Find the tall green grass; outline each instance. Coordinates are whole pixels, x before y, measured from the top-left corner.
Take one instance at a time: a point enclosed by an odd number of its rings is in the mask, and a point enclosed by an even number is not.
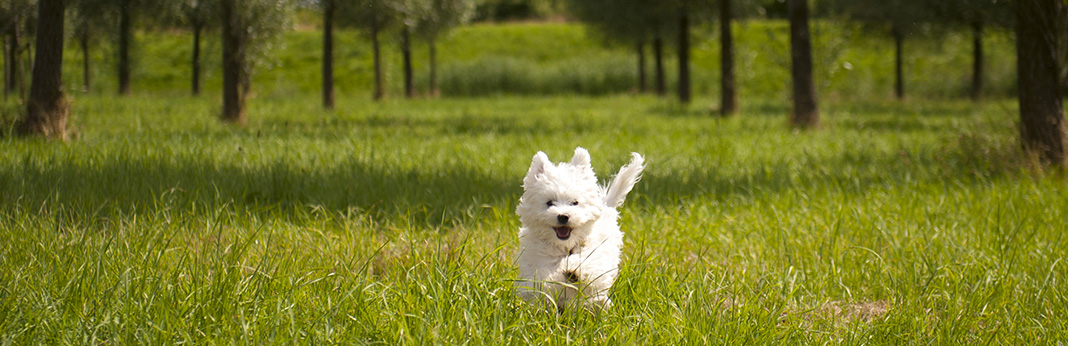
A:
[[[582,25],[570,23],[529,23],[504,25],[484,24],[462,27],[438,42],[441,92],[447,96],[579,94],[598,95],[632,92],[637,89],[637,60],[633,47],[607,46],[587,33]],[[885,35],[861,30],[856,24],[819,21],[813,23],[815,78],[821,99],[846,100],[878,100],[893,96],[893,43]],[[764,20],[742,21],[735,25],[736,70],[741,100],[788,99],[789,63],[788,27],[785,22]],[[908,37],[904,51],[906,94],[913,98],[960,98],[967,95],[971,73],[971,33],[948,32],[938,37]],[[288,33],[277,42],[276,48],[255,70],[253,89],[256,94],[271,97],[285,97],[318,92],[321,85],[321,33],[304,31]],[[134,50],[133,90],[142,92],[184,94],[189,91],[191,38],[187,33],[139,33]],[[336,35],[336,86],[339,98],[370,99],[373,77],[372,57],[369,40],[357,31],[342,28]],[[986,33],[986,94],[995,97],[1010,96],[1014,89],[1014,47],[1008,32],[991,30]],[[692,69],[695,92],[700,95],[718,95],[720,59],[718,33],[706,26],[697,26],[693,34]],[[93,51],[94,90],[111,93],[115,88],[115,54],[106,42]],[[402,95],[401,60],[395,34],[382,34],[387,91],[393,95]],[[204,87],[208,94],[217,92],[221,83],[218,35],[209,34],[205,36],[203,57]],[[413,47],[416,86],[420,93],[427,92],[428,64],[426,43],[416,41]],[[70,90],[81,90],[80,51],[72,45],[65,56],[65,79]],[[677,68],[674,49],[665,48],[665,70],[670,87],[674,89]],[[652,54],[647,46],[647,74],[653,75]]]
[[[74,96],[73,141],[66,144],[8,137],[0,138],[0,317],[0,342],[7,344],[317,343],[498,344],[566,343],[883,344],[1054,344],[1068,337],[1068,267],[1065,263],[1068,195],[1063,176],[1032,173],[1016,151],[1012,102],[825,103],[822,130],[795,133],[787,129],[783,102],[747,102],[738,118],[717,119],[704,110],[647,97],[571,97],[392,101],[374,104],[343,97],[336,112],[320,111],[314,97],[260,98],[251,104],[249,126],[237,129],[217,122],[213,98]],[[626,162],[630,150],[646,154],[649,168],[621,211],[626,244],[620,278],[611,292],[615,305],[607,314],[546,313],[518,300],[512,287],[518,218],[513,213],[532,153],[543,149],[555,160],[565,160],[576,145],[588,148],[602,177]]]

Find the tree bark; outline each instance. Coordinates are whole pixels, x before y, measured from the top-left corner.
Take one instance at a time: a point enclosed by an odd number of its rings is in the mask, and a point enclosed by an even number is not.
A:
[[[1062,168],[1066,167],[1065,137],[1066,133],[1058,74],[1059,70],[1057,51],[1059,21],[1063,19],[1053,14],[1058,13],[1059,2],[1044,0],[1017,0],[1013,2],[1016,12],[1016,37],[1019,105],[1021,121],[1021,140],[1024,151],[1029,155],[1036,155],[1043,164]]]
[[[982,98],[983,80],[983,72],[984,68],[982,34],[983,27],[982,23],[978,21],[972,24],[973,30],[973,65],[971,89],[970,95],[972,99],[977,101]]]
[[[726,117],[730,116],[736,113],[738,108],[737,101],[734,71],[734,50],[731,26],[732,18],[731,4],[730,0],[720,0],[720,10],[721,56],[721,103],[720,112],[721,116]]]
[[[222,121],[243,125],[246,121],[245,99],[246,95],[244,84],[247,79],[244,75],[246,67],[246,44],[245,37],[241,31],[244,26],[236,12],[234,0],[223,0],[221,3],[222,27],[223,103]]]
[[[193,96],[199,96],[201,91],[200,80],[201,71],[200,52],[200,38],[204,24],[199,22],[193,24],[193,42],[191,64],[191,91]]]
[[[680,8],[679,21],[679,27],[677,48],[678,62],[678,93],[679,101],[684,104],[688,104],[691,100],[690,66],[689,17],[684,8]]]
[[[434,38],[430,38],[428,41],[429,69],[429,90],[431,97],[437,97],[440,95],[437,84],[437,64],[436,43]]]
[[[787,0],[788,9],[790,20],[790,29],[793,105],[791,124],[796,127],[811,128],[819,125],[819,116],[812,71],[811,47],[808,20],[808,11],[807,0]]]
[[[903,45],[904,35],[899,29],[894,28],[890,31],[894,41],[895,47],[895,97],[899,100],[904,98],[903,64]]]
[[[69,104],[62,87],[62,63],[64,24],[64,0],[39,0],[38,5],[38,20],[37,24],[35,62],[32,74],[32,83],[25,117],[18,126],[20,133],[28,135],[42,135],[49,138],[66,140],[67,136],[66,124],[69,116]]]
[[[643,93],[647,92],[647,78],[645,68],[644,42],[639,42],[637,45],[637,60],[638,64],[637,68],[638,82],[638,92]]]
[[[323,107],[327,109],[333,109],[335,105],[334,78],[333,41],[333,24],[335,8],[335,4],[333,0],[324,0],[323,3],[323,46],[322,69],[322,97]]]
[[[371,35],[373,55],[374,75],[374,89],[373,100],[382,100],[385,96],[383,76],[383,70],[381,64],[380,44],[379,43],[377,22],[376,24],[372,18],[372,27]]]
[[[666,86],[663,62],[663,41],[659,34],[655,36],[653,43],[654,57],[655,85],[657,95],[662,96],[666,94]]]
[[[410,45],[410,29],[406,26],[402,29],[401,36],[401,45],[403,65],[405,97],[412,98],[415,96],[415,92],[413,82],[412,59]]]
[[[81,48],[82,56],[83,80],[83,92],[91,92],[91,82],[90,61],[89,40],[90,36],[89,29],[90,28],[88,24],[83,24],[84,26],[79,36],[79,43]]]
[[[119,27],[118,66],[118,93],[121,95],[130,95],[130,61],[129,52],[132,39],[131,24],[130,5],[129,0],[123,0],[120,9]]]

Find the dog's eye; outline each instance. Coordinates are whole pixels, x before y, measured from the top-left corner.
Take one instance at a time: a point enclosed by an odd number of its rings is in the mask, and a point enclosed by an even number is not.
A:
[[[571,206],[577,206],[579,203],[577,201],[573,201],[572,203],[571,201]]]
[[[554,202],[553,201],[550,201],[546,202],[546,204],[549,208],[550,207],[554,206]]]

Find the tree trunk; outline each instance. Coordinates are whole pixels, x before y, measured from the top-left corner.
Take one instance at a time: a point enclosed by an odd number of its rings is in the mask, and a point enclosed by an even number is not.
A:
[[[977,21],[978,22],[973,23],[973,65],[971,91],[970,95],[972,99],[977,101],[981,99],[983,86],[983,67],[984,63],[983,58],[982,29],[983,28],[982,23]]]
[[[738,108],[735,84],[734,67],[734,50],[731,26],[732,16],[730,0],[720,0],[720,22],[721,44],[721,103],[720,112],[721,116],[727,117],[736,113]]]
[[[31,42],[27,42],[25,49],[21,47],[17,47],[16,54],[17,62],[16,66],[17,72],[15,76],[16,78],[15,82],[18,90],[20,99],[25,99],[27,90],[25,77],[27,73],[25,68],[28,66],[32,74],[32,69],[34,65],[34,59],[33,54],[28,54],[28,52],[32,52],[34,48]],[[19,34],[20,40],[21,43],[21,34]],[[27,55],[23,53],[27,51]],[[25,59],[23,59],[23,55],[25,55]]]
[[[428,41],[429,69],[429,90],[431,97],[437,97],[440,95],[437,84],[436,45],[434,38],[430,38]]]
[[[245,106],[246,88],[242,85],[247,80],[244,75],[246,66],[246,38],[242,33],[244,25],[240,21],[236,12],[234,0],[223,0],[221,3],[222,27],[223,103],[222,121],[243,125],[246,121]]]
[[[904,98],[903,64],[903,46],[904,34],[898,29],[894,27],[891,31],[895,46],[895,97],[900,100]]]
[[[808,11],[807,0],[787,0],[790,23],[790,32],[792,72],[793,107],[791,119],[791,124],[796,127],[809,128],[819,126],[819,116],[812,71],[811,47],[808,20]]]
[[[203,23],[198,22],[193,24],[193,41],[191,65],[191,91],[193,96],[199,96],[201,91],[200,80],[201,71],[200,52],[200,38],[203,28]]]
[[[333,25],[335,5],[333,0],[324,0],[323,3],[323,46],[322,69],[322,97],[323,107],[327,109],[333,109],[335,105],[333,54]]]
[[[405,26],[402,30],[401,45],[403,65],[405,97],[412,98],[415,96],[415,92],[413,82],[413,76],[410,43],[410,29]]]
[[[8,35],[4,34],[3,37],[3,56],[4,64],[3,75],[4,73],[3,88],[4,100],[6,101],[11,90],[10,88],[11,82],[10,67],[12,64],[9,53],[10,48],[9,39]]]
[[[1019,104],[1021,120],[1021,142],[1026,153],[1037,156],[1044,164],[1066,168],[1065,138],[1066,134],[1058,74],[1059,70],[1057,56],[1058,32],[1060,17],[1054,15],[1058,10],[1059,2],[1044,0],[1013,0],[1016,11],[1016,37]]]
[[[374,100],[382,100],[385,96],[383,76],[383,70],[381,65],[380,46],[378,38],[378,32],[377,23],[373,22],[371,35],[373,54],[374,76],[374,92],[373,96]]]
[[[663,62],[663,45],[662,38],[658,35],[656,35],[653,42],[654,58],[655,81],[656,95],[662,96],[666,94],[666,86]]]
[[[20,28],[21,18],[16,14],[12,20],[12,25],[7,34],[9,46],[7,60],[9,62],[6,66],[7,77],[7,84],[5,84],[5,94],[14,93],[16,89],[22,91],[21,62],[21,37]]]
[[[679,21],[679,26],[677,50],[678,60],[678,93],[679,101],[683,104],[687,104],[691,101],[690,64],[689,18],[684,8],[680,8]]]
[[[89,24],[83,24],[84,26],[79,36],[79,43],[81,47],[82,57],[83,79],[83,92],[91,92],[91,75],[90,68],[89,33]]]
[[[67,140],[66,122],[69,116],[69,104],[62,87],[62,62],[64,26],[64,0],[39,0],[38,5],[38,12],[36,56],[32,74],[32,82],[26,115],[19,125],[19,132],[28,135],[42,135],[46,137]]]
[[[118,93],[121,95],[129,95],[130,91],[130,62],[129,51],[132,39],[130,8],[129,0],[124,0],[121,5],[120,9],[119,28],[119,43],[118,52],[119,56],[118,63]]]
[[[637,45],[637,58],[638,64],[637,68],[638,82],[638,93],[645,93],[647,90],[647,78],[645,68],[644,42],[639,42]]]

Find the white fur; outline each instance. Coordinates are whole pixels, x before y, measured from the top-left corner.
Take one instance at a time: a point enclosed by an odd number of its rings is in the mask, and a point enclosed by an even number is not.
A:
[[[523,183],[524,192],[516,211],[522,223],[519,233],[520,248],[516,260],[521,278],[516,283],[518,293],[526,300],[539,302],[562,311],[568,305],[580,303],[588,309],[607,309],[611,304],[608,292],[618,273],[623,234],[617,222],[619,215],[617,210],[638,180],[644,168],[644,157],[633,152],[631,162],[621,168],[613,180],[603,187],[599,185],[590,163],[589,153],[581,147],[576,148],[571,162],[554,165],[543,152],[536,153]],[[560,239],[554,227],[570,226],[570,235],[565,239]],[[578,282],[569,282],[568,273],[573,273]],[[567,222],[562,224],[561,215],[567,216]]]

